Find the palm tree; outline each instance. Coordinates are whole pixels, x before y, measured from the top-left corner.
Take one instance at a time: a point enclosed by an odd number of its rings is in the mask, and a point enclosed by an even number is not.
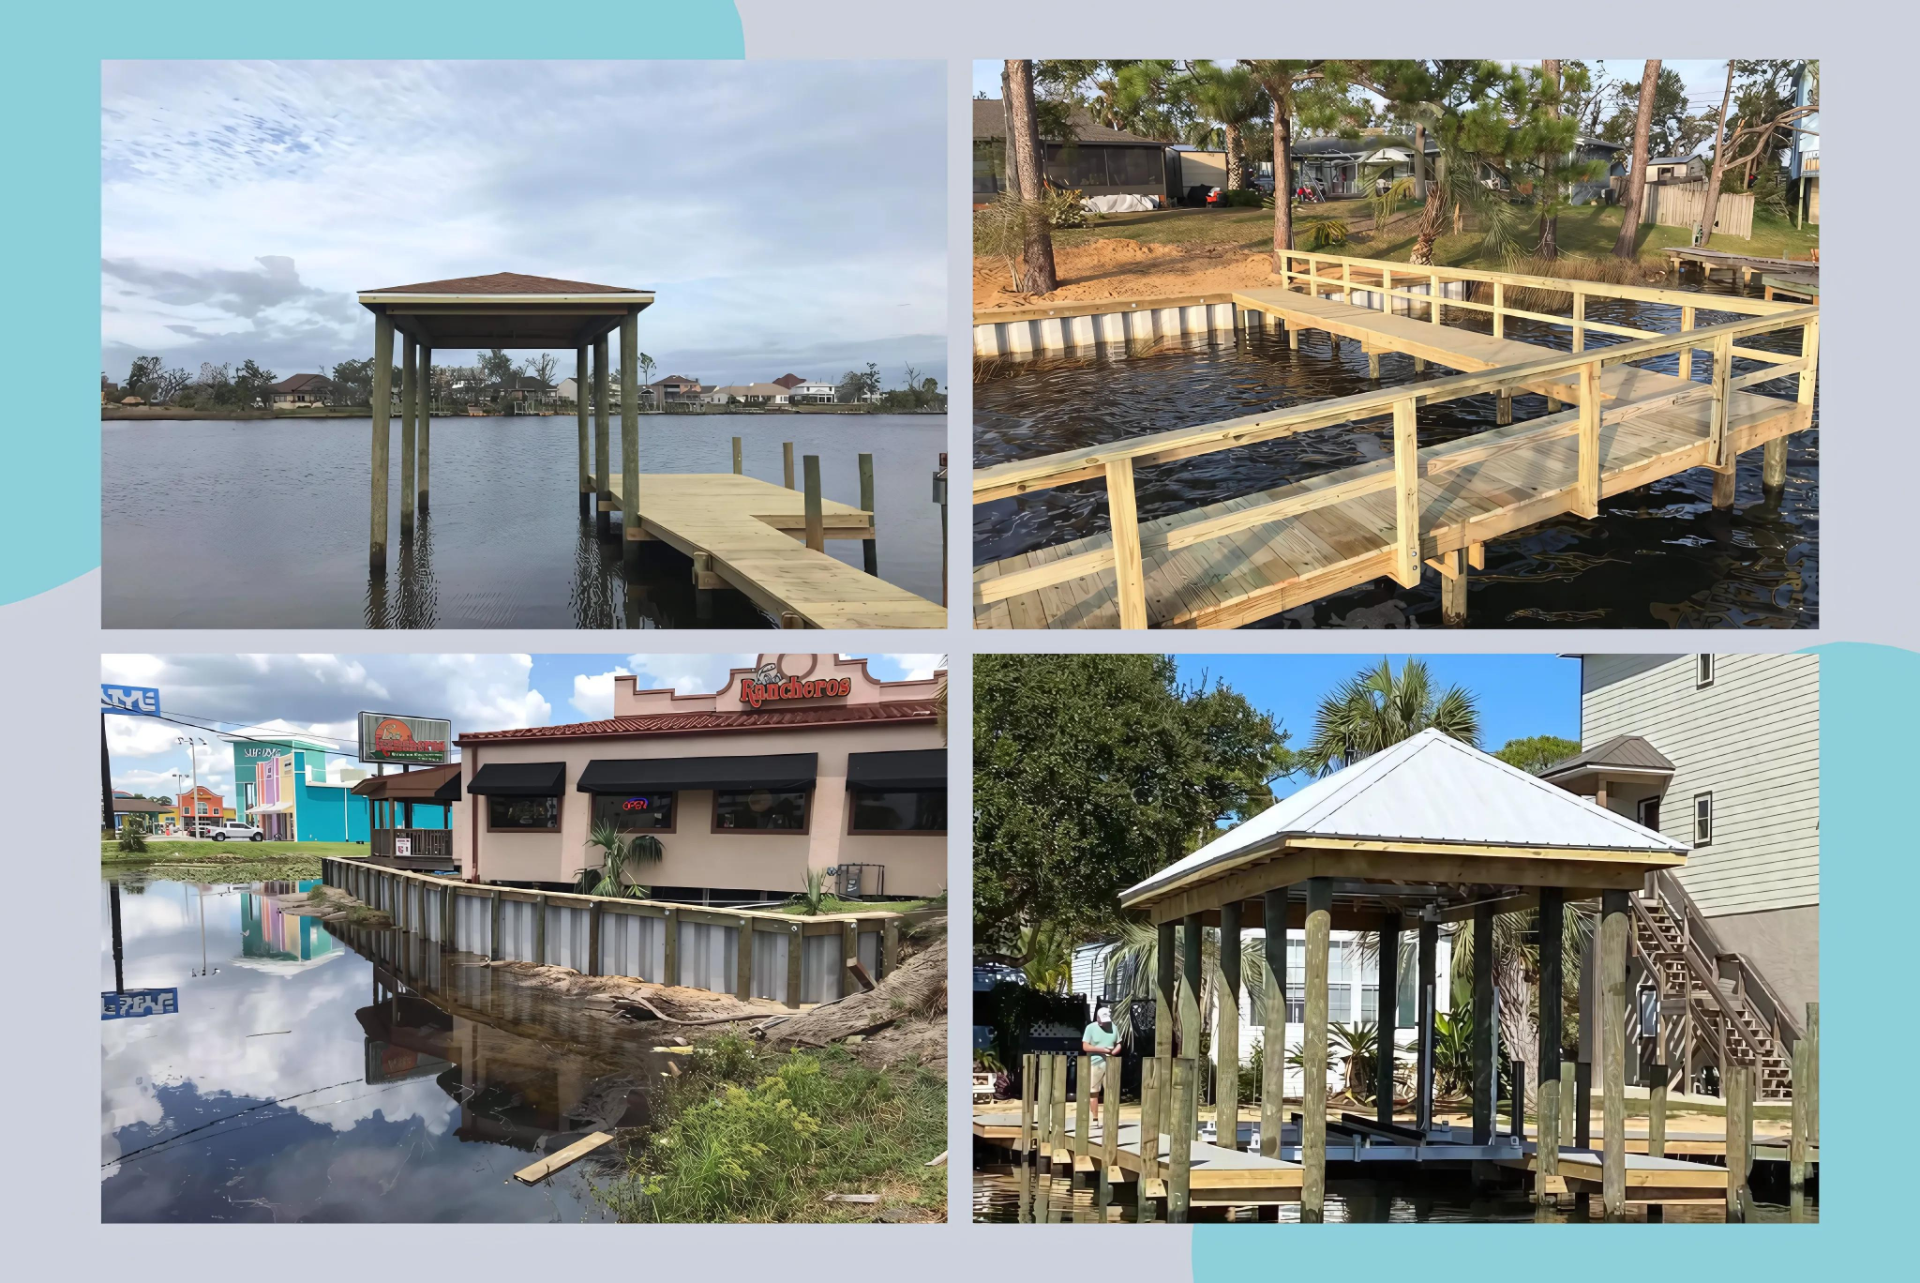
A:
[[[1529,1106],[1538,1077],[1539,1045],[1538,1011],[1535,1002],[1540,973],[1540,948],[1537,909],[1495,915],[1493,922],[1493,975],[1500,1037],[1509,1057],[1526,1063],[1525,1083]],[[1583,954],[1594,931],[1593,913],[1568,903],[1564,909],[1561,948],[1564,991],[1560,998],[1564,1009],[1569,997],[1576,994]],[[1471,985],[1474,960],[1473,931],[1461,928],[1452,935],[1452,969],[1456,992]],[[1563,1018],[1562,1029],[1571,1031],[1576,1024]],[[1455,1021],[1468,1019],[1468,1012],[1459,1012]]]
[[[1153,924],[1135,923],[1126,925],[1106,963],[1106,990],[1116,995],[1114,1010],[1115,1026],[1125,1043],[1135,1042],[1132,1014],[1135,1001],[1154,999],[1158,962],[1158,930]],[[1219,959],[1219,931],[1203,927],[1201,938],[1201,987],[1197,998],[1202,1030],[1188,1031],[1180,1027],[1180,1014],[1188,988],[1183,967],[1176,961],[1174,1006],[1172,1016],[1176,1044],[1187,1054],[1198,1055],[1204,1030],[1209,1028],[1224,981]],[[1244,989],[1251,996],[1256,1011],[1263,1009],[1272,987],[1261,941],[1251,941],[1241,951],[1241,978]],[[1176,926],[1174,933],[1176,959],[1183,955],[1184,927]],[[1151,1046],[1139,1048],[1142,1054],[1151,1054]]]
[[[822,868],[810,868],[805,875],[805,889],[791,898],[800,909],[801,913],[807,916],[818,916],[826,912],[831,898],[826,886],[826,870]]]
[[[1377,668],[1361,672],[1323,700],[1316,714],[1313,740],[1296,755],[1297,767],[1322,777],[1431,728],[1476,747],[1479,729],[1475,697],[1457,684],[1436,697],[1428,665],[1419,658],[1408,658],[1397,676],[1385,657]]]
[[[1246,153],[1244,130],[1268,108],[1264,91],[1249,69],[1243,66],[1221,67],[1208,60],[1194,60],[1182,86],[1197,115],[1208,121],[1218,122],[1224,141],[1227,174],[1226,187],[1231,190],[1245,189],[1248,185],[1245,175]]]
[[[583,869],[576,880],[580,894],[607,897],[648,898],[651,888],[626,881],[627,866],[656,863],[664,856],[664,847],[658,838],[649,834],[624,835],[611,823],[602,822],[594,825],[586,842],[587,848],[601,852],[601,867]]]

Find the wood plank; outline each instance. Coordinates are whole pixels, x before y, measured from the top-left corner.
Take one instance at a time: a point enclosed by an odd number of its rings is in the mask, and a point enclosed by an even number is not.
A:
[[[514,1173],[515,1178],[525,1184],[533,1184],[567,1167],[602,1146],[614,1140],[613,1135],[603,1132],[595,1132],[548,1157],[522,1168]]]

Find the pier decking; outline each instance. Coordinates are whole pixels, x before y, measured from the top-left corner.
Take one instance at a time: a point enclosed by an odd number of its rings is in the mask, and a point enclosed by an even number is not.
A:
[[[1305,1173],[1300,1164],[1196,1141],[1193,1145],[1189,1181],[1192,1206],[1241,1205],[1299,1201]],[[1115,1138],[1115,1166],[1120,1180],[1166,1181],[1172,1159],[1171,1138],[1163,1133],[1153,1163],[1142,1158],[1142,1128],[1138,1121],[1122,1120]],[[1049,1156],[1054,1164],[1070,1163],[1077,1173],[1090,1173],[1100,1157],[1105,1135],[1090,1128],[1091,1144],[1080,1144],[1075,1117],[1066,1121],[1057,1156]],[[974,1136],[1003,1148],[1016,1149],[1022,1131],[1020,1113],[975,1111]]]
[[[1306,288],[1241,290],[1231,294],[1237,324],[1286,327],[1296,348],[1303,329],[1362,343],[1377,374],[1380,353],[1403,353],[1465,374],[1004,464],[975,472],[975,504],[1094,478],[1106,480],[1113,532],[1049,546],[975,568],[975,623],[982,627],[1235,627],[1387,575],[1412,588],[1429,565],[1443,576],[1448,619],[1465,618],[1467,569],[1481,565],[1483,544],[1561,514],[1596,516],[1602,499],[1699,466],[1716,471],[1715,506],[1731,504],[1734,461],[1749,448],[1766,447],[1770,485],[1784,477],[1784,437],[1811,425],[1819,309],[1745,299],[1470,272],[1494,286],[1491,305],[1450,297],[1450,273],[1307,255],[1313,270],[1289,274]],[[1135,468],[1391,415],[1393,456],[1140,524],[1133,494]],[[1503,426],[1444,444],[1418,447],[1417,408],[1486,393],[1498,395]],[[1664,336],[1584,319],[1587,292],[1680,304],[1683,333]],[[1508,316],[1545,320],[1574,329],[1571,356],[1503,337]],[[1505,287],[1555,288],[1574,299],[1571,319],[1506,307]],[[1710,379],[1699,383],[1632,364],[1675,353],[1690,376],[1696,349],[1704,349]],[[1798,358],[1740,345],[1752,335],[1797,327],[1804,337]],[[1523,424],[1511,424],[1511,397],[1518,391],[1545,395],[1549,413]],[[1449,308],[1492,312],[1492,335],[1443,324]],[[1695,308],[1758,314],[1732,323],[1694,329]],[[1746,388],[1798,374],[1795,400],[1746,392]],[[1585,350],[1588,331],[1628,336],[1625,343]],[[1763,368],[1735,376],[1735,357],[1761,362]],[[1340,264],[1338,278],[1319,274],[1324,260]],[[1420,276],[1418,291],[1395,287]]]
[[[701,579],[709,575],[742,592],[759,607],[790,626],[825,628],[944,628],[946,612],[938,605],[806,545],[807,497],[803,492],[737,474],[641,474],[640,538],[663,541],[694,560],[697,587],[721,586]],[[823,538],[874,539],[872,512],[821,498],[818,511]],[[626,513],[624,476],[616,472],[607,479],[615,510]]]

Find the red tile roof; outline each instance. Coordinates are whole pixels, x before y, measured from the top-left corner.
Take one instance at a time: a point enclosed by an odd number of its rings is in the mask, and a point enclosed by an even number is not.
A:
[[[461,734],[457,743],[515,742],[639,735],[777,729],[837,724],[934,721],[938,713],[934,701],[900,701],[892,703],[751,711],[665,713],[618,717],[601,721]]]
[[[772,381],[773,383],[789,390],[807,381],[800,376],[789,373]]]
[[[629,288],[506,272],[487,275],[456,278],[360,291],[366,293],[467,294],[493,295],[608,293],[612,294],[643,292]]]

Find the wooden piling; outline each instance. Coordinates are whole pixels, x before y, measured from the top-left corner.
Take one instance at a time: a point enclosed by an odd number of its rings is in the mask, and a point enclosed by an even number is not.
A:
[[[860,507],[869,514],[869,530],[874,528],[875,492],[873,457],[871,453],[860,453],[858,457]],[[867,574],[877,576],[877,543],[875,538],[870,536],[862,541],[863,567]]]
[[[1533,1195],[1536,1203],[1545,1204],[1553,1202],[1560,1186],[1558,1177],[1560,1096],[1558,1078],[1542,1076],[1536,1086],[1536,1105],[1537,1136],[1535,1178]]]
[[[742,438],[735,435],[732,439],[732,471],[734,475],[743,475],[743,451]]]
[[[670,906],[664,910],[662,927],[664,934],[661,984],[678,986],[680,973],[679,962],[680,930],[681,920],[677,906]],[[790,944],[799,945],[802,940],[797,936]]]
[[[1241,969],[1241,902],[1235,901],[1220,906],[1219,963],[1223,981],[1218,987],[1216,1025],[1214,1043],[1216,1144],[1223,1149],[1239,1151],[1238,1128],[1239,1108],[1238,1093]]]
[[[489,959],[495,961],[501,960],[502,954],[500,937],[502,916],[502,902],[499,887],[494,887],[491,892],[489,939]]]
[[[1494,1048],[1496,1030],[1493,1012],[1494,991],[1493,978],[1493,904],[1484,901],[1474,906],[1471,1010],[1472,1124],[1473,1144],[1489,1145],[1493,1138],[1495,1122],[1494,1106],[1496,1070]]]
[[[1590,519],[1597,518],[1601,499],[1601,460],[1600,421],[1603,410],[1601,388],[1601,363],[1597,360],[1580,367],[1578,383],[1578,423],[1575,514]]]
[[[1381,357],[1379,351],[1367,352],[1368,370],[1368,376],[1370,380],[1378,382],[1381,375]]]
[[[1021,1095],[1020,1100],[1021,1117],[1019,1145],[1019,1160],[1023,1165],[1031,1156],[1034,1128],[1033,1108],[1036,1094],[1036,1057],[1034,1053],[1022,1053],[1020,1064]]]
[[[1156,1094],[1154,1114],[1144,1130],[1152,1132],[1151,1144],[1157,1160],[1158,1135],[1171,1131],[1172,1100],[1172,1064],[1177,1005],[1175,925],[1170,921],[1157,924],[1156,933],[1157,946],[1155,985],[1156,1012],[1154,1046]]]
[[[1603,1111],[1603,1199],[1607,1220],[1618,1221],[1625,1218],[1626,1103],[1625,1099],[1626,1017],[1627,973],[1630,925],[1628,891],[1611,890],[1603,892],[1598,961],[1600,975],[1599,1006]]]
[[[1653,1063],[1645,1067],[1648,1079],[1649,1105],[1648,1154],[1652,1157],[1664,1157],[1666,1153],[1666,1116],[1668,1101],[1670,1071],[1666,1061],[1666,1041],[1663,1021],[1653,1041]]]
[[[1171,1224],[1185,1223],[1188,1218],[1190,1199],[1191,1154],[1193,1139],[1192,1124],[1197,1117],[1197,1057],[1183,1056],[1173,1062],[1173,1088],[1175,1121],[1171,1131],[1167,1184],[1167,1221]]]
[[[639,389],[637,311],[629,311],[622,319],[620,327],[622,405],[622,508],[623,560],[629,573],[637,570],[643,531],[640,511],[641,491],[640,460],[638,437]]]
[[[393,327],[391,319],[382,312],[376,319],[371,415],[371,470],[369,572],[374,578],[384,577],[386,568],[389,515],[389,477],[391,380]]]
[[[431,347],[423,343],[419,348],[419,410],[416,476],[416,513],[423,517],[428,511],[430,486],[429,478],[432,402]]]
[[[1264,1025],[1262,1059],[1260,1154],[1277,1158],[1281,1132],[1285,1117],[1284,1106],[1287,965],[1286,922],[1287,890],[1283,887],[1266,890],[1263,901],[1263,946],[1269,977],[1263,1015]]]
[[[1074,1130],[1068,1147],[1076,1160],[1071,1165],[1075,1179],[1079,1177],[1079,1157],[1092,1158],[1094,1152],[1091,1141],[1091,1095],[1089,1089],[1091,1078],[1091,1056],[1083,1052],[1077,1057],[1074,1081]]]
[[[1035,1144],[1037,1163],[1042,1171],[1050,1170],[1051,1160],[1051,1104],[1052,1100],[1053,1056],[1048,1053],[1037,1057],[1036,1105],[1037,1109]]]
[[[537,966],[544,966],[546,962],[546,923],[548,904],[548,897],[543,894],[537,897],[534,907],[534,930],[533,963]]]
[[[418,372],[418,346],[413,336],[405,336],[402,347],[400,521],[400,532],[403,542],[410,539],[414,531],[416,495],[415,485]]]
[[[1513,1088],[1509,1105],[1509,1135],[1516,1138],[1524,1138],[1525,1090],[1526,1062],[1520,1059],[1511,1059],[1509,1063],[1509,1073]]]
[[[1442,554],[1441,595],[1443,623],[1449,626],[1459,626],[1466,624],[1468,612],[1468,569],[1463,550],[1454,549]]]
[[[782,446],[784,487],[790,490],[795,489],[795,476],[793,446],[793,442],[784,442]]]
[[[1071,1156],[1066,1152],[1068,1146],[1066,1130],[1068,1087],[1069,1059],[1065,1054],[1056,1054],[1050,1108],[1050,1128],[1053,1157],[1056,1162],[1064,1155],[1068,1160],[1068,1171],[1071,1176]]]
[[[1141,1162],[1136,1188],[1137,1219],[1142,1223],[1151,1222],[1153,1203],[1150,1189],[1160,1178],[1158,1139],[1160,1129],[1153,1101],[1157,1100],[1161,1090],[1158,1080],[1158,1061],[1151,1057],[1143,1057],[1141,1068],[1141,1082],[1142,1118],[1139,1149]]]
[[[595,412],[595,462],[594,473],[597,485],[596,516],[596,534],[602,538],[610,537],[612,507],[610,444],[610,380],[608,366],[608,340],[603,334],[595,342],[593,348],[593,397]]]
[[[1787,438],[1779,437],[1763,444],[1762,484],[1767,491],[1778,491],[1784,487],[1787,457]]]
[[[753,998],[754,920],[743,915],[736,920],[736,976],[735,997],[743,1002]],[[876,968],[883,967],[883,959],[876,958]]]
[[[1326,1128],[1328,1049],[1328,990],[1332,879],[1316,876],[1307,881],[1302,1127],[1301,1162],[1304,1169],[1301,1216],[1304,1224],[1323,1221],[1326,1186]]]
[[[1394,1089],[1396,1057],[1395,1034],[1398,1019],[1397,1004],[1398,981],[1397,960],[1401,920],[1398,912],[1384,914],[1377,949],[1377,1037],[1375,1094],[1376,1098],[1376,1120],[1384,1127],[1394,1123]]]
[[[1513,420],[1513,400],[1511,392],[1502,392],[1497,394],[1496,407],[1496,426],[1502,426],[1512,425]]]
[[[1431,1128],[1434,1081],[1434,1027],[1436,1010],[1436,978],[1438,925],[1436,921],[1422,920],[1418,933],[1418,1049],[1416,1101],[1416,1127],[1423,1131]]]
[[[804,478],[805,543],[807,547],[815,551],[824,551],[824,531],[819,461],[818,455],[808,454],[803,458]]]
[[[1748,1180],[1751,1158],[1752,1069],[1746,1066],[1722,1065],[1721,1075],[1725,1117],[1724,1149],[1727,1173],[1726,1217],[1727,1223],[1745,1223],[1749,1203]]]
[[[1205,1062],[1201,1060],[1202,1022],[1199,999],[1203,983],[1202,950],[1203,928],[1201,914],[1188,914],[1181,922],[1181,983],[1179,991],[1179,1018],[1180,1054],[1193,1064],[1196,1076],[1194,1088],[1196,1102],[1205,1088],[1197,1076]],[[1180,1127],[1189,1127],[1190,1120],[1180,1114],[1168,1128],[1178,1144]],[[1192,1139],[1192,1129],[1188,1128],[1188,1139]]]
[[[593,489],[589,419],[591,396],[589,385],[588,347],[580,344],[576,349],[576,368],[575,385],[578,455],[579,512],[582,520],[590,520],[593,510]]]

